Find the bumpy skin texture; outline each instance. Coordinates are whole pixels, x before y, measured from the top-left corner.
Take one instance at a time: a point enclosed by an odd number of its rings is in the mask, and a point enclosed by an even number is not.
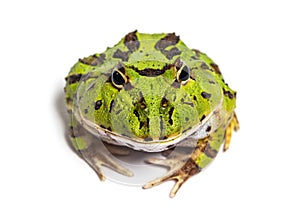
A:
[[[75,148],[94,169],[103,180],[100,165],[106,165],[125,175],[133,175],[130,171],[117,165],[109,157],[99,159],[101,153],[91,150],[90,135],[99,136],[105,141],[113,144],[129,146],[134,149],[149,151],[164,151],[171,145],[185,145],[185,142],[195,142],[196,147],[193,154],[183,160],[182,164],[173,165],[173,158],[163,161],[153,160],[149,162],[170,167],[170,172],[165,176],[147,184],[143,187],[148,188],[169,179],[175,179],[177,183],[171,193],[173,197],[181,185],[187,178],[203,169],[216,155],[221,145],[225,140],[225,148],[228,148],[232,131],[238,129],[238,123],[234,113],[236,93],[226,84],[218,67],[212,60],[198,50],[189,49],[174,33],[168,34],[142,34],[135,31],[126,35],[118,44],[101,54],[96,54],[80,60],[73,66],[66,79],[67,83],[65,88],[67,105],[70,116],[71,139]],[[154,150],[153,145],[161,145]]]

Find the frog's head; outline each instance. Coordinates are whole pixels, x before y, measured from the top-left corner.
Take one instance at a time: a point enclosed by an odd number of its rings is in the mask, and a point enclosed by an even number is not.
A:
[[[95,108],[93,113],[88,113],[93,123],[97,125],[98,129],[103,129],[112,135],[116,136],[123,141],[129,141],[133,145],[142,144],[142,146],[159,144],[170,145],[183,139],[185,136],[190,135],[197,130],[218,103],[212,92],[206,92],[210,77],[202,76],[199,80],[193,69],[181,59],[179,57],[171,63],[158,61],[142,61],[131,64],[117,64],[111,71],[108,79],[100,85],[97,81],[96,88],[98,88],[95,98],[88,104],[95,103]],[[217,91],[210,87],[209,89],[218,93],[220,88],[216,85]],[[92,82],[91,86],[96,86]]]

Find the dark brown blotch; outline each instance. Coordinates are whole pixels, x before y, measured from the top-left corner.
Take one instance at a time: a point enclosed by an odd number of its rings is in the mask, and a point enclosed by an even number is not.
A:
[[[233,92],[228,91],[223,88],[223,92],[225,96],[226,96],[230,99],[232,99],[237,95],[232,93]]]
[[[170,125],[174,125],[173,124],[172,116],[174,111],[174,107],[171,107],[168,113],[169,115],[169,120],[168,121]]]
[[[221,75],[221,72],[217,64],[213,63],[211,63],[210,66],[214,69],[215,73],[216,73],[220,75]]]
[[[211,126],[207,126],[206,131],[206,132],[210,132],[212,128]]]
[[[201,119],[200,117],[200,122],[202,122],[206,117],[206,115],[202,115]]]
[[[114,58],[120,58],[122,61],[127,62],[129,58],[129,52],[124,52],[119,49],[118,49],[114,52],[113,57]]]
[[[151,77],[155,77],[160,75],[164,73],[164,70],[159,69],[145,68],[147,69],[140,70],[138,71],[139,75],[144,76]]]
[[[103,53],[101,54],[97,57],[97,61],[98,65],[102,65],[106,59],[106,55]]]
[[[81,59],[79,59],[79,63],[80,62],[87,65],[93,66],[102,65],[104,62],[106,58],[106,55],[103,53],[98,56],[95,54],[91,56]]]
[[[145,124],[142,120],[139,125],[139,129],[141,129],[144,125]]]
[[[176,36],[175,33],[170,33],[168,34],[157,42],[155,45],[155,48],[161,51],[168,47],[172,45],[176,45],[179,41],[180,40],[179,36]]]
[[[123,86],[125,87],[123,87],[125,91],[129,91],[133,89],[135,87],[130,83],[132,82],[128,82]]]
[[[218,152],[218,151],[214,149],[208,144],[207,144],[204,151],[205,155],[209,157],[210,158],[215,158],[217,156]]]
[[[101,128],[103,129],[107,129],[104,125],[100,125]]]
[[[160,129],[161,133],[163,129],[163,119],[161,115],[160,117]]]
[[[146,141],[153,141],[153,138],[149,137],[147,137],[143,140]]]
[[[86,58],[80,59],[79,58],[79,62],[86,65],[95,66],[97,65],[96,59],[92,56]]]
[[[102,105],[102,100],[99,100],[95,102],[94,108],[95,110],[99,110]]]
[[[137,34],[137,30],[136,30],[132,32],[127,34],[124,39],[124,43],[127,48],[128,48],[130,52],[132,52],[138,49],[140,45],[140,44],[137,37],[136,32]]]
[[[139,118],[140,116],[137,110],[135,109],[133,112],[136,117]]]
[[[69,128],[69,133],[71,138],[76,138],[76,136],[74,132],[74,128],[75,127],[71,126]]]
[[[181,171],[186,174],[188,174],[188,176],[192,176],[200,172],[201,171],[201,167],[199,167],[193,159],[189,158],[186,162],[184,166],[182,167],[180,171]]]
[[[111,100],[110,105],[109,113],[110,112],[113,110],[113,109],[115,105],[115,101],[113,100]]]
[[[174,56],[179,55],[182,53],[177,47],[173,47],[172,49],[168,50],[161,50],[161,52],[165,55],[167,59],[171,60]]]
[[[209,66],[204,62],[202,62],[200,66],[202,68],[200,69],[208,70],[209,68]]]
[[[130,66],[131,70],[132,69],[140,75],[143,76],[151,77],[155,77],[163,74],[172,67],[171,66],[170,64],[166,64],[162,69],[156,69],[148,68],[141,70],[140,70],[137,68],[133,66]]]
[[[65,78],[65,79],[68,84],[72,84],[80,81],[82,77],[82,74],[74,74],[72,75]]]
[[[173,87],[177,89],[180,88],[181,84],[176,80],[170,85]]]
[[[142,92],[140,90],[139,95],[140,99],[143,99],[144,97]]]
[[[159,140],[165,140],[169,138],[166,136],[161,136],[160,135]]]
[[[180,70],[181,66],[182,68],[183,62],[180,58],[181,57],[179,57],[175,60],[174,65],[177,71]]]
[[[202,93],[201,91],[201,96],[205,99],[209,99],[211,96],[211,94],[203,91]]]
[[[80,81],[84,81],[85,82],[90,79],[92,78],[96,78],[99,76],[93,76],[93,72],[90,72],[86,74],[73,74],[66,77],[65,80],[66,80],[68,84],[72,84],[76,83]]]
[[[97,76],[93,76],[94,73],[93,72],[89,72],[89,73],[82,75],[81,79],[84,83],[85,82],[90,79],[92,78],[96,78],[99,76],[95,75]]]
[[[74,101],[69,97],[66,98],[66,103],[69,104],[70,104]]]
[[[183,104],[190,105],[188,106],[194,107],[194,103],[192,102],[185,102],[183,98],[181,100],[182,105]]]
[[[195,53],[198,58],[201,54],[201,52],[200,51],[196,49],[192,49]]]

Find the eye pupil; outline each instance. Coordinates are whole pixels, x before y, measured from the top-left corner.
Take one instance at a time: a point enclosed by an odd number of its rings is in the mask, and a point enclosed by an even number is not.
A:
[[[179,81],[184,81],[188,80],[190,75],[190,71],[188,67],[185,65],[182,69],[179,75],[179,78],[178,76]]]
[[[120,73],[119,71],[114,71],[112,75],[112,82],[117,86],[124,85],[125,83],[125,81],[123,77]]]

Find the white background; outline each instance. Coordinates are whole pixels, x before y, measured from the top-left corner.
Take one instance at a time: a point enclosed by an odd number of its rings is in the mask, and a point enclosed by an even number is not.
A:
[[[300,188],[299,109],[299,76],[300,44],[299,23],[300,19],[299,6],[296,0],[275,1],[156,1],[36,1],[1,1],[0,6],[0,52],[1,72],[0,148],[0,223],[182,223],[300,223]],[[205,52],[217,62],[231,87],[238,91],[237,111],[242,129],[233,136],[231,148],[227,153],[219,155],[214,163],[205,171],[187,182],[173,200],[167,197],[173,183],[170,182],[148,190],[120,185],[108,181],[101,183],[91,169],[71,151],[65,140],[63,91],[64,79],[70,68],[79,58],[104,51],[107,46],[112,46],[127,33],[136,29],[145,33],[166,32],[176,32],[187,45]]]

